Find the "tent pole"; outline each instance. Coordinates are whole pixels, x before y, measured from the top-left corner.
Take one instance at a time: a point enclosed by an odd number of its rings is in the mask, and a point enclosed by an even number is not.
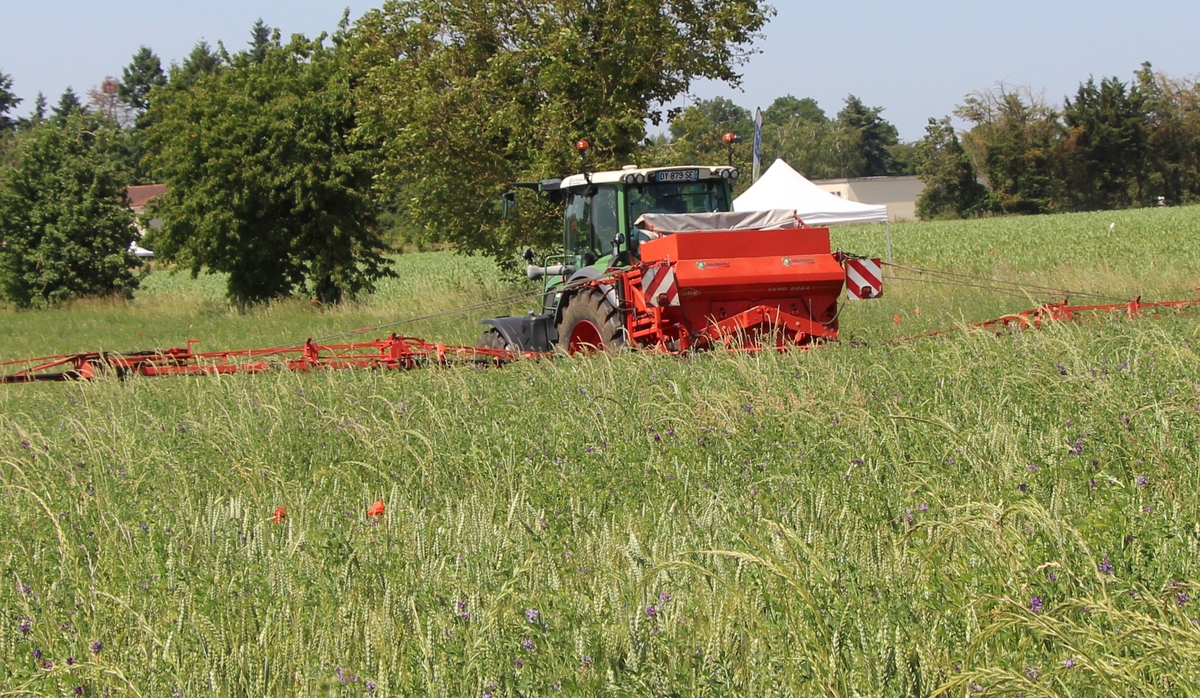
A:
[[[887,252],[888,262],[892,263],[893,259],[891,234],[890,229],[890,220],[885,221],[885,226],[887,246]]]

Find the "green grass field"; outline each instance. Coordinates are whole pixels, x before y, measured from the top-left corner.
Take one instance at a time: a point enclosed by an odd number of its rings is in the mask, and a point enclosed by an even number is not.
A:
[[[1166,313],[1133,321],[1117,317],[1002,335],[976,331],[897,345],[884,340],[1029,307],[1048,296],[998,297],[972,289],[896,280],[881,300],[846,307],[840,343],[805,353],[674,357],[640,354],[402,373],[339,372],[13,386],[0,390],[0,573],[0,695],[214,695],[243,696],[862,695],[1188,696],[1200,691],[1200,311]],[[528,287],[504,280],[486,261],[440,253],[401,256],[397,278],[357,305],[325,311],[292,301],[240,315],[221,304],[221,280],[153,273],[134,302],[88,301],[54,311],[0,313],[0,360],[61,351],[169,347],[199,336],[208,350],[287,343],[509,296]],[[1200,208],[894,226],[897,262],[1118,296],[1193,297],[1200,278]],[[482,312],[400,327],[409,334],[470,343]],[[864,254],[884,250],[882,228],[835,230],[836,245]],[[368,519],[367,506],[381,498],[387,511]]]

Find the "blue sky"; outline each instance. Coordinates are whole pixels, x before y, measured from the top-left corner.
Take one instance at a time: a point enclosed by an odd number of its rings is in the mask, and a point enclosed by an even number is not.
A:
[[[1129,78],[1143,60],[1178,78],[1200,73],[1200,14],[1193,0],[1145,0],[1137,2],[1061,0],[972,2],[937,0],[806,2],[776,0],[777,14],[757,47],[763,51],[742,68],[745,78],[742,93],[721,85],[697,84],[692,91],[699,97],[727,96],[746,108],[767,107],[774,98],[785,94],[814,97],[832,115],[847,94],[854,93],[870,105],[886,107],[885,117],[897,125],[904,140],[919,139],[928,117],[946,115],[971,91],[988,88],[1000,81],[1041,89],[1052,103],[1059,103],[1090,75]],[[240,50],[258,17],[287,34],[299,32],[311,35],[334,29],[347,3],[315,0],[263,0],[144,3],[125,0],[21,2],[6,0],[0,24],[0,70],[14,77],[14,91],[26,100],[19,111],[27,111],[39,89],[53,103],[68,85],[81,95],[108,75],[117,75],[140,45],[148,45],[167,62],[181,59],[200,38]],[[349,4],[354,18],[379,1]]]

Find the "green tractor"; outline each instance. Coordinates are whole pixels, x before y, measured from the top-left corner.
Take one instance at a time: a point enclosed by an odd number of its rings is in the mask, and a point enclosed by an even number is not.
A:
[[[491,318],[480,323],[489,326],[476,346],[489,348],[547,352],[560,343],[583,343],[612,352],[625,344],[625,326],[617,296],[611,285],[597,284],[586,286],[582,282],[609,274],[610,270],[626,268],[639,260],[639,244],[646,236],[634,225],[646,213],[690,214],[732,211],[732,184],[740,174],[733,166],[682,166],[643,168],[631,165],[615,171],[576,174],[563,179],[516,183],[511,187],[531,189],[547,196],[552,202],[564,204],[564,237],[562,254],[549,256],[536,266],[533,251],[525,250],[528,279],[543,281],[543,300],[540,314]],[[509,191],[503,200],[506,209],[515,203],[515,192]]]

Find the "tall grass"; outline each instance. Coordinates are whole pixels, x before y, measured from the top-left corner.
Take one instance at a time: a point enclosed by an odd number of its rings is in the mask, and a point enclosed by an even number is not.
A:
[[[842,328],[864,339],[802,353],[665,357],[646,354],[401,373],[355,371],[17,386],[0,391],[0,695],[93,695],[451,696],[646,695],[776,696],[1093,695],[1183,696],[1199,693],[1200,377],[1198,314],[1169,312],[1137,321],[1115,318],[1026,332],[979,332],[895,345],[880,342],[952,311],[953,296],[910,296],[898,288],[886,306],[856,305]],[[37,319],[87,325],[92,337],[128,339],[137,326],[166,335],[199,307],[182,289],[148,292],[130,305],[2,316],[18,330]],[[245,317],[215,309],[210,329],[232,341],[242,328],[260,339],[315,324],[380,317],[412,303],[397,294],[348,311],[279,306]],[[507,293],[504,282],[484,271],[463,296]],[[411,264],[454,265],[459,258],[413,256]],[[895,231],[898,241],[928,234],[916,226]],[[958,312],[994,311],[982,297]],[[376,499],[387,504],[383,517],[365,516]]]
[[[735,695],[929,695],[934,690],[1087,694],[1182,695],[1198,689],[1194,660],[1200,391],[1194,315],[1135,323],[1116,321],[998,337],[983,333],[887,348],[838,346],[798,355],[703,356],[683,361],[647,355],[516,365],[504,369],[273,375],[25,387],[1,393],[4,572],[0,598],[9,625],[0,637],[7,686],[43,695],[80,686],[164,694],[357,695],[372,681],[380,695],[545,695],[554,692]],[[377,498],[388,506],[377,521],[364,514]],[[277,506],[288,507],[284,524],[271,523]]]

